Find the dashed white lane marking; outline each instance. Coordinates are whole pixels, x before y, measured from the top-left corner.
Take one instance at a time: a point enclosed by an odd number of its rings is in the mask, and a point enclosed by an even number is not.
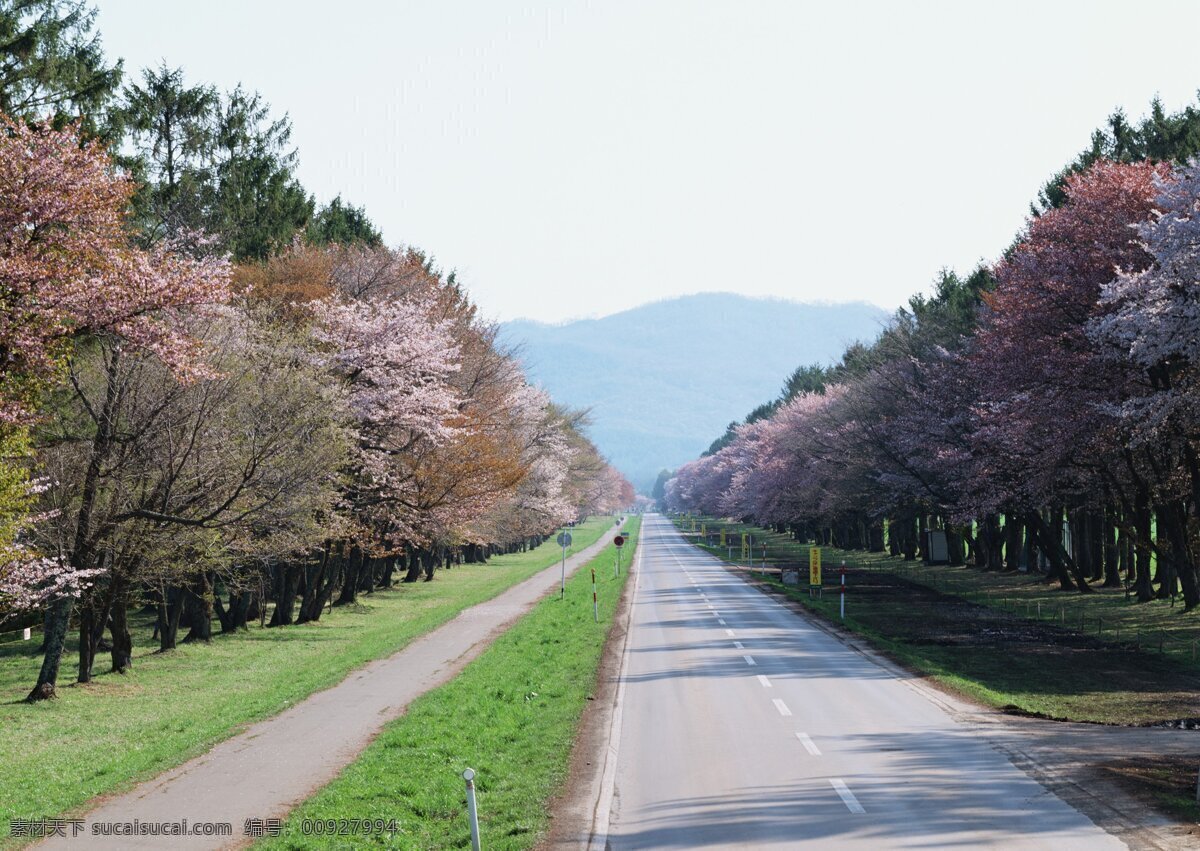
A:
[[[788,717],[792,716],[792,713],[783,700],[777,698],[772,701],[782,717]]]
[[[739,641],[734,641],[734,644],[737,649],[744,649],[743,644]]]
[[[847,786],[841,779],[831,778],[830,782],[833,787],[843,802],[852,813],[859,814],[865,813],[865,810],[854,795]]]
[[[756,662],[753,657],[748,655],[744,655],[744,659],[749,666],[756,666]]]
[[[707,603],[709,604],[706,604],[709,609],[715,609],[715,608],[711,603]]]
[[[727,628],[725,631],[729,637],[734,637],[736,633],[735,632],[734,630],[730,629]]]
[[[759,674],[761,675],[757,675],[757,679],[764,688],[771,688],[772,684],[767,676]],[[780,701],[776,701],[777,703]]]
[[[722,625],[726,625],[726,621],[724,619],[718,618],[718,623]],[[714,614],[718,614],[716,613],[714,612]]]
[[[799,740],[811,756],[812,755],[817,756],[822,754],[819,749],[808,735],[804,733],[797,732],[796,735]]]

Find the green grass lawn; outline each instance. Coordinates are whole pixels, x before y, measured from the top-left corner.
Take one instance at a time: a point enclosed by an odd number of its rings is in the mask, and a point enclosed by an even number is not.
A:
[[[528,849],[541,838],[548,825],[548,803],[567,775],[570,752],[584,708],[596,685],[596,673],[626,574],[613,577],[614,549],[611,545],[593,561],[599,592],[600,623],[593,623],[591,575],[584,567],[568,582],[566,602],[553,595],[544,600],[450,682],[414,701],[404,716],[390,724],[374,743],[330,785],[290,814],[284,836],[259,843],[267,848],[382,847],[422,849],[460,848],[470,844],[462,770],[475,768],[483,847],[489,849]],[[396,821],[397,832],[348,837],[322,837],[302,834],[302,825],[347,819]],[[640,519],[634,517],[626,524],[635,541]]]
[[[1064,593],[1039,577],[1016,573],[983,572],[965,567],[927,566],[879,554],[823,549],[825,597],[812,600],[807,589],[807,568],[801,572],[802,588],[784,588],[770,568],[785,564],[808,564],[809,545],[761,529],[708,519],[707,526],[751,533],[767,544],[767,582],[830,620],[838,621],[837,568],[844,558],[849,569],[846,627],[857,632],[898,661],[990,706],[1056,718],[1122,724],[1150,724],[1200,716],[1200,669],[1193,660],[1193,649],[1200,640],[1200,612],[1186,614],[1166,600],[1140,604],[1127,600],[1122,589],[1098,589],[1095,594]],[[729,550],[707,546],[708,551],[727,559]]]
[[[558,561],[561,550],[552,540],[529,552],[495,557],[486,565],[465,565],[437,572],[435,579],[360,596],[360,606],[334,609],[317,623],[215,637],[210,646],[184,645],[164,655],[152,652],[149,621],[138,621],[133,672],[127,675],[101,674],[90,685],[59,687],[60,699],[31,705],[21,702],[35,680],[40,660],[35,641],[0,646],[0,847],[4,847],[11,817],[48,817],[78,810],[96,795],[123,789],[198,754],[252,722],[275,715],[318,690],[336,684],[357,666],[397,651],[418,636],[446,622],[464,608],[488,599]],[[573,531],[573,552],[587,547],[612,526],[613,517],[594,518]],[[71,682],[77,650],[72,643],[65,653],[60,684]],[[97,660],[97,670],[103,669],[106,655]]]

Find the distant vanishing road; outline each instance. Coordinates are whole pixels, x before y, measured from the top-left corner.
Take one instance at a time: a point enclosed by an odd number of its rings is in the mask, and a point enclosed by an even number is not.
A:
[[[1126,847],[1014,766],[1006,757],[897,674],[874,662],[727,572],[716,560],[689,545],[663,517],[651,515],[642,529],[640,581],[633,604],[624,674],[610,820],[600,819],[596,846],[606,837],[612,849],[744,847],[885,849],[890,848],[993,848],[1099,851]]]

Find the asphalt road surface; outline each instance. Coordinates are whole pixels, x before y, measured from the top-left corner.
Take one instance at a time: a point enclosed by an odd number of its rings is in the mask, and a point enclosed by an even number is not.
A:
[[[962,725],[902,675],[871,660],[726,571],[717,560],[686,543],[664,517],[647,516],[640,541],[641,569],[633,603],[620,702],[611,816],[598,823],[598,841],[614,849],[647,848],[983,848],[1101,851],[1125,846],[1022,772],[991,744]]]

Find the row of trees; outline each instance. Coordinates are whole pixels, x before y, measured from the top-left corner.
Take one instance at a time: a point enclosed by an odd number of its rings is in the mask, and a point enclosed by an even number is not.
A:
[[[1200,430],[1200,163],[1200,111],[1167,115],[1156,101],[1150,116],[1135,126],[1118,113],[1085,153],[1045,189],[1024,232],[998,263],[965,277],[944,272],[932,297],[914,297],[872,345],[855,344],[835,367],[808,366],[795,372],[780,399],[763,406],[664,484],[665,502],[673,509],[747,518],[847,547],[863,547],[917,557],[927,528],[946,529],[952,563],[969,560],[986,569],[1040,566],[1064,588],[1088,592],[1097,581],[1109,586],[1131,582],[1140,600],[1182,592],[1187,609],[1200,604]]]
[[[79,681],[89,681],[106,631],[115,671],[127,670],[132,659],[131,610],[145,603],[156,608],[159,648],[211,638],[214,622],[231,632],[259,617],[277,627],[318,619],[327,607],[403,580],[433,579],[437,567],[536,544],[558,527],[632,502],[632,488],[599,454],[583,432],[584,414],[560,408],[530,383],[456,281],[415,249],[386,247],[364,212],[337,199],[319,212],[294,177],[286,121],[273,120],[257,95],[185,86],[180,73],[160,68],[119,92],[120,66],[106,66],[90,29],[92,13],[77,3],[0,3],[0,30],[8,35],[7,79],[0,79],[0,101],[11,110],[0,129],[0,451],[0,620],[43,615],[46,654],[30,700],[53,696],[69,629],[79,629]]]

